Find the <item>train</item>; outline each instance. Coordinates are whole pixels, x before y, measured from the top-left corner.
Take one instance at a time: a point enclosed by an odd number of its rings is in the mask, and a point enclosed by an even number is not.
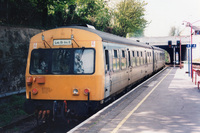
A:
[[[102,105],[108,102],[121,92],[130,87],[139,81],[151,75],[161,69],[165,66],[165,50],[143,43],[135,41],[97,30],[87,26],[67,26],[44,31],[32,37],[30,41],[25,77],[26,83],[26,96],[27,100],[25,103],[25,111],[30,114],[36,112],[38,118],[45,119],[45,116],[50,116],[54,120],[58,117],[66,118],[73,114],[81,116],[97,110]]]

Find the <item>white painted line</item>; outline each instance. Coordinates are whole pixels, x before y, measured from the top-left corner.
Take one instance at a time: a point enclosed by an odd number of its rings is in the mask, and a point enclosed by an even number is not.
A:
[[[160,71],[145,81],[137,86],[126,94],[121,97],[115,101],[104,108],[96,113],[96,114],[93,115],[78,125],[69,131],[68,132],[68,133],[72,133],[81,127],[89,121],[90,121],[95,118],[95,117],[99,115],[104,111],[115,104],[116,103],[118,102],[125,97],[131,93],[144,84],[156,76],[162,72],[166,69],[168,68],[166,67]]]
[[[118,124],[116,128],[115,127],[111,133],[116,133],[119,129],[131,116],[146,100],[153,92],[160,84],[168,75],[170,73],[173,68],[171,68],[167,75],[165,75],[153,89],[140,101],[134,109],[130,111],[128,115]]]

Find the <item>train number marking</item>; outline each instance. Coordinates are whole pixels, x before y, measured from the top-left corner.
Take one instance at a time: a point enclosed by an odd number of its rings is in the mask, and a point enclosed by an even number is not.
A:
[[[52,91],[49,87],[42,87],[42,93],[45,94],[46,94]]]
[[[91,47],[95,47],[95,43],[97,43],[95,41],[91,41]]]
[[[37,47],[37,43],[34,43],[33,46],[34,49],[38,48]]]
[[[71,40],[67,39],[62,39],[58,40],[53,40],[53,45],[71,45],[72,41],[71,43]]]

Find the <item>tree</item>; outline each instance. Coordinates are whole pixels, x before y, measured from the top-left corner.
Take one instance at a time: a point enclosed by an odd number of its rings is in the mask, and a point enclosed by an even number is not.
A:
[[[106,29],[106,27],[108,27],[110,23],[111,15],[107,6],[106,8],[106,4],[105,6],[104,0],[83,0],[79,2],[77,13],[79,17],[83,19],[83,21],[90,24],[94,26],[99,30],[103,30],[102,31]]]
[[[169,36],[179,36],[180,35],[180,31],[179,28],[178,28],[174,26],[172,26],[169,33]]]
[[[147,23],[148,22],[144,19],[145,11],[144,6],[148,4],[143,1],[141,2],[137,0],[122,0],[117,6],[115,11],[114,12],[114,19],[113,32],[118,35],[123,36],[125,37],[127,34],[128,33],[133,36],[139,36],[143,35],[144,28],[146,27]]]

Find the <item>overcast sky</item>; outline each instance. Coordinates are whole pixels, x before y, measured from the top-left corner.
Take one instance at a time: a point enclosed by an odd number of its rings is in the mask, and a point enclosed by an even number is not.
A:
[[[177,27],[181,30],[185,28],[182,24],[183,21],[188,21],[192,23],[197,21],[200,20],[200,0],[143,0],[145,1],[149,4],[145,7],[146,9],[146,15],[145,17],[148,22],[150,22],[150,23],[145,30],[145,36],[151,37],[160,36],[168,36],[170,31],[170,28],[173,26]],[[197,25],[200,26],[200,22],[198,22],[193,25]]]

